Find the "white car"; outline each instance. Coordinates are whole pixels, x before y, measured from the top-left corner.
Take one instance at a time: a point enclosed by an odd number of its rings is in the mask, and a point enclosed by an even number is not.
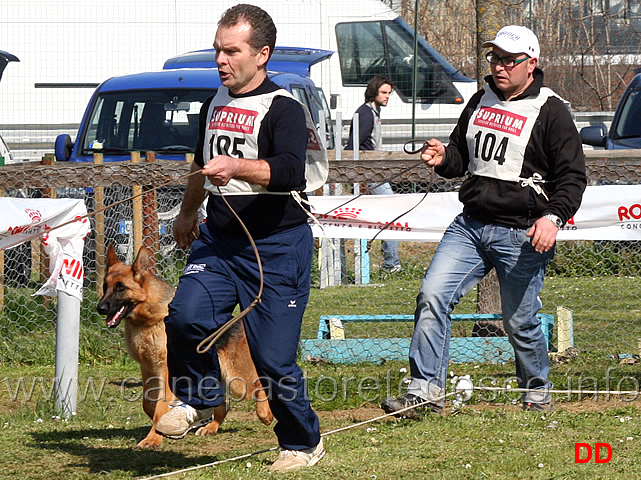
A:
[[[13,163],[13,156],[10,151],[8,147],[0,135],[0,166],[3,166],[7,164]]]
[[[8,147],[0,135],[0,165],[4,165],[13,162],[13,157]],[[5,51],[0,50],[0,81],[4,70],[9,62],[14,61],[19,62],[19,59],[15,56]]]

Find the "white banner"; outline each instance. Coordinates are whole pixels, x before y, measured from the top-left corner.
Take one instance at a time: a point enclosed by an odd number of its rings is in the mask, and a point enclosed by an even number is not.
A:
[[[75,199],[22,199],[1,197],[0,202],[0,250],[16,246],[37,233],[42,233],[42,243],[50,259],[51,276],[36,294],[55,296],[58,289],[81,300],[84,275],[82,257],[85,237],[90,231],[90,224],[87,218],[69,224],[51,231],[51,229],[87,214],[84,201]]]
[[[312,211],[323,228],[313,224],[314,236],[332,238],[356,238],[371,239],[384,225],[416,205],[412,211],[404,215],[381,233],[377,238],[383,240],[423,241],[436,242],[440,240],[445,230],[462,209],[457,192],[429,193],[421,203],[424,194],[365,195],[350,201],[354,197],[344,196],[310,196]],[[641,240],[641,185],[613,185],[609,186],[590,186],[586,189],[580,209],[559,233],[558,240]]]

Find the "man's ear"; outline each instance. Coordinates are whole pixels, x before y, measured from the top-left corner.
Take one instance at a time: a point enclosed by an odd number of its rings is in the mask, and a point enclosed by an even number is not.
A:
[[[259,51],[257,57],[257,66],[260,68],[266,67],[266,65],[268,62],[270,55],[271,51],[269,46],[265,45]]]

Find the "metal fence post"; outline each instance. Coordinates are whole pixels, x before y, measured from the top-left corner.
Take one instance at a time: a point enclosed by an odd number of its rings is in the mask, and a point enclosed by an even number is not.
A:
[[[354,265],[355,271],[354,278],[355,284],[361,284],[362,266],[362,259],[361,255],[363,250],[360,246],[362,239],[354,239]],[[358,143],[360,138],[359,121],[359,116],[355,113],[352,118],[352,149],[354,162],[360,159],[359,152],[360,145]],[[355,196],[360,195],[360,183],[356,181],[353,185],[353,195]]]
[[[370,284],[370,269],[369,254],[367,250],[367,240],[363,239],[355,239],[354,253],[355,259],[355,284]],[[360,136],[359,116],[355,114],[352,119],[353,157],[354,161],[360,160],[360,145],[356,145]],[[355,196],[361,194],[360,187],[360,183],[356,182],[354,185],[354,189],[353,193]]]
[[[337,239],[322,238],[321,242],[320,257],[320,288],[340,285],[341,281],[342,265],[340,252],[341,248],[341,241]],[[342,113],[337,110],[336,115],[335,144],[335,155],[336,160],[340,160],[342,151],[341,139],[342,125]],[[324,184],[323,189],[324,195],[340,195],[342,192],[342,184]]]

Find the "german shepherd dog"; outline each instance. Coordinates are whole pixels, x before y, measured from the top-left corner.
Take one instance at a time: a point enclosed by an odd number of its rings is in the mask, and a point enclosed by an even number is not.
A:
[[[99,313],[106,316],[106,323],[109,328],[116,328],[121,321],[125,320],[125,343],[129,355],[140,364],[143,387],[143,409],[154,423],[148,434],[137,446],[146,448],[159,447],[164,439],[154,428],[158,421],[168,411],[170,402],[176,399],[171,391],[168,377],[167,356],[167,342],[164,320],[168,313],[168,306],[175,293],[175,288],[156,276],[149,270],[149,251],[142,246],[133,264],[129,266],[120,261],[112,245],[109,245],[107,253],[107,272],[104,282],[104,293],[97,307]],[[255,398],[258,418],[267,426],[272,422],[273,416],[250,354],[243,324],[239,322],[216,343],[223,385],[238,399]],[[223,422],[228,410],[228,401],[214,409],[213,420],[197,431],[195,435],[208,435],[217,433],[219,427]]]

